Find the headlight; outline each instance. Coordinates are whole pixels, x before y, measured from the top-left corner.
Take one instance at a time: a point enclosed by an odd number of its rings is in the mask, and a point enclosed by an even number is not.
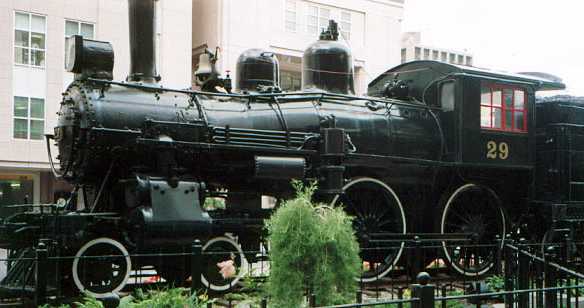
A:
[[[70,72],[83,75],[85,77],[90,77],[108,79],[112,80],[113,76],[114,54],[112,46],[109,42],[105,42],[85,39],[79,35],[74,35],[66,39],[65,60],[65,69]]]

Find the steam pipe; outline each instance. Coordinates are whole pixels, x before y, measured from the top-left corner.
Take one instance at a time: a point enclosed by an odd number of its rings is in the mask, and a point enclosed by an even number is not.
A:
[[[155,0],[128,0],[129,19],[130,57],[130,71],[127,81],[133,81],[150,83],[154,83],[160,80],[160,76],[156,73],[156,56],[155,27],[156,23],[155,4]]]

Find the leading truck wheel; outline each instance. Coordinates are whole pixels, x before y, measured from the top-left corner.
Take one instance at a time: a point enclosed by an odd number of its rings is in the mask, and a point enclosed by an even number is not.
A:
[[[232,238],[225,236],[216,237],[208,241],[202,248],[203,260],[201,281],[204,286],[215,292],[224,292],[230,290],[244,276],[247,271],[248,264],[244,254],[239,244]]]
[[[73,278],[75,285],[79,291],[89,294],[97,298],[102,298],[111,294],[121,291],[128,281],[131,269],[131,260],[128,252],[122,244],[115,240],[106,237],[94,239],[88,242],[78,250],[73,261],[72,270]]]
[[[485,274],[493,268],[497,251],[496,236],[504,241],[505,233],[505,215],[500,200],[494,192],[488,188],[474,184],[465,184],[454,191],[448,198],[444,204],[440,222],[440,230],[441,234],[462,233],[471,234],[471,241],[443,241],[442,246],[446,260],[456,272],[465,276],[476,277]]]
[[[350,182],[343,187],[344,194],[335,196],[332,202],[333,205],[339,205],[343,206],[347,214],[354,217],[353,224],[361,250],[360,255],[363,262],[363,272],[359,280],[363,282],[371,282],[376,281],[385,276],[391,271],[401,256],[404,246],[404,242],[378,244],[369,242],[370,235],[374,233],[406,234],[406,223],[404,211],[401,203],[395,192],[383,182],[372,178],[360,178]]]

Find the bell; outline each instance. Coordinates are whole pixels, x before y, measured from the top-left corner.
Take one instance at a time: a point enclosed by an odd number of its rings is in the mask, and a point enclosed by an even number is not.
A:
[[[210,78],[218,73],[216,73],[215,65],[212,61],[213,55],[207,52],[203,52],[199,57],[199,63],[197,69],[194,74],[195,76],[195,80],[196,84],[200,86]]]

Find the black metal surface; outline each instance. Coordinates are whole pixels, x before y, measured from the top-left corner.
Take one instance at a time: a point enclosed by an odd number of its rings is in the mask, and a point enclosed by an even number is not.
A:
[[[259,91],[258,87],[275,87],[279,86],[279,63],[274,53],[259,49],[250,49],[243,52],[238,58],[236,68],[236,89],[243,91]]]
[[[156,21],[155,17],[156,11],[155,7],[156,5],[156,0],[128,0],[129,12],[130,54],[130,69],[128,81],[154,82],[160,80],[160,76],[156,73],[156,50],[155,33]]]
[[[584,166],[580,163],[584,158],[584,115],[583,111],[584,102],[581,98],[558,96],[544,99],[537,103],[537,129],[536,180],[538,199],[560,203],[577,203],[571,206],[572,212],[571,218],[581,218],[577,207],[581,208],[584,203]]]
[[[311,45],[305,50],[302,61],[302,90],[323,90],[328,92],[344,94],[354,94],[354,75],[353,60],[351,52],[347,46],[338,41],[338,33],[337,24],[331,20],[327,31],[321,34],[319,40]]]
[[[207,213],[202,210],[200,202],[202,184],[195,182],[189,182],[181,181],[174,183],[174,187],[166,182],[159,179],[146,179],[137,180],[136,185],[125,185],[132,187],[125,193],[136,200],[128,205],[137,204],[141,205],[132,210],[128,218],[131,228],[128,233],[140,248],[157,247],[165,245],[187,245],[191,242],[193,234],[206,235],[210,234],[213,222]]]
[[[305,177],[306,169],[306,162],[304,158],[292,157],[279,157],[259,156],[255,156],[255,176],[259,178],[278,179],[302,179]]]
[[[70,72],[83,75],[83,77],[87,77],[100,78],[110,80],[113,78],[114,52],[112,45],[108,42],[104,42],[93,40],[83,39],[83,37],[79,35],[75,35],[67,39],[69,44],[66,53],[66,69]]]

